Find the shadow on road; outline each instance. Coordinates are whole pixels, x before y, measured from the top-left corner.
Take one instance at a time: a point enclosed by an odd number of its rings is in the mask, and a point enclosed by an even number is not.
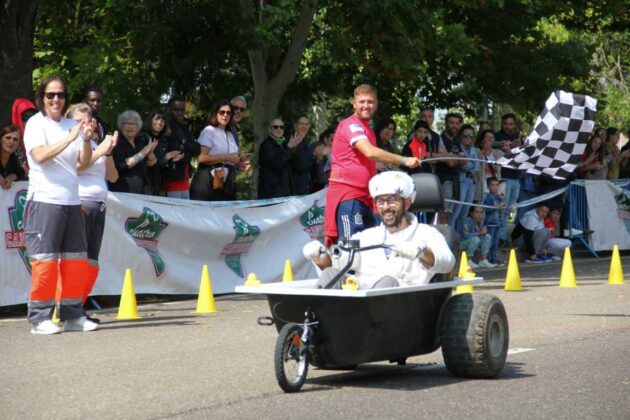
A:
[[[186,321],[164,322],[146,322],[136,323],[137,319],[133,324],[117,325],[112,325],[112,323],[107,323],[99,325],[99,330],[104,330],[102,331],[120,329],[141,328],[166,327],[188,326],[192,325],[196,325],[197,323],[193,321]],[[150,321],[155,321],[155,319],[151,319]]]
[[[314,390],[327,390],[332,387],[349,386],[353,387],[397,390],[414,391],[453,384],[474,379],[459,378],[451,376],[443,364],[408,364],[404,366],[362,365],[353,371],[333,374],[308,380],[308,384],[317,386]],[[527,378],[536,375],[523,373],[523,363],[507,362],[500,377],[492,380],[500,381]]]

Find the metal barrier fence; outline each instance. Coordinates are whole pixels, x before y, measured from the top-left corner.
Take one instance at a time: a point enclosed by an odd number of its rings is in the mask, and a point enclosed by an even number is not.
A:
[[[580,181],[574,181],[569,185],[568,208],[569,218],[567,227],[569,239],[575,239],[581,242],[590,253],[597,258],[599,258],[598,254],[591,247],[587,236],[585,232],[589,231],[588,206],[584,182]]]

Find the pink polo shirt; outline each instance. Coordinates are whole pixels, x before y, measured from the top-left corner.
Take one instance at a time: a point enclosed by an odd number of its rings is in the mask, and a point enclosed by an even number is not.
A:
[[[369,196],[368,187],[369,180],[376,174],[376,163],[365,156],[354,147],[357,141],[367,138],[372,145],[376,147],[376,139],[375,134],[368,124],[353,114],[352,116],[340,122],[337,128],[333,139],[331,169],[329,182],[334,183],[346,184],[358,188],[363,188]]]

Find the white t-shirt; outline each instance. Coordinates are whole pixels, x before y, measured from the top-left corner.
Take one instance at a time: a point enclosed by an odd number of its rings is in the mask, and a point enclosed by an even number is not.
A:
[[[77,164],[80,150],[82,146],[83,138],[81,134],[59,154],[52,159],[40,164],[32,157],[31,153],[36,147],[55,144],[67,137],[71,130],[78,122],[62,117],[58,123],[40,112],[29,119],[25,127],[24,142],[29,168],[29,187],[26,199],[41,202],[63,205],[80,205],[78,190]]]
[[[78,172],[79,182],[79,196],[82,201],[91,201],[106,202],[108,189],[105,180],[106,171],[105,156],[100,156],[93,164],[83,171]],[[96,149],[97,145],[92,139],[91,144],[93,152]]]
[[[238,147],[233,133],[225,130],[221,128],[208,125],[202,131],[197,142],[201,145],[210,148],[209,155],[211,156],[234,153],[238,153]]]

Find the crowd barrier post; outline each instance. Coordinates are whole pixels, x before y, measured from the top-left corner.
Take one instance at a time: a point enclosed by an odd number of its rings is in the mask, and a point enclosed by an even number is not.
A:
[[[567,228],[569,232],[568,239],[572,240],[575,239],[579,240],[584,246],[595,258],[599,258],[598,254],[593,250],[589,243],[585,234],[589,227],[588,216],[588,206],[584,182],[574,182],[569,185],[569,223]],[[583,231],[581,233],[573,235],[574,229]]]

